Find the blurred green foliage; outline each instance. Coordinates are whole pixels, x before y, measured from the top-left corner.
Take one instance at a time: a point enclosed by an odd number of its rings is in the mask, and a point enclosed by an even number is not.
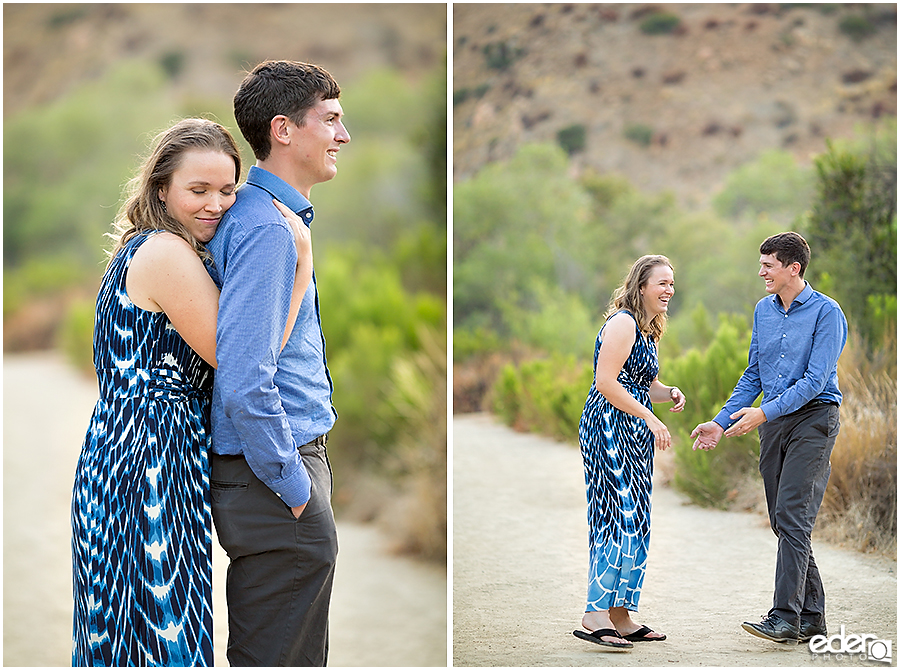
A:
[[[358,465],[373,466],[396,444],[398,426],[385,418],[384,406],[390,373],[397,360],[422,349],[421,328],[446,331],[445,303],[442,296],[423,292],[414,295],[403,288],[398,266],[351,249],[347,251],[333,250],[317,264],[317,279],[329,367],[335,387],[333,402],[341,417],[334,429],[334,439],[354,447],[341,452]]]
[[[563,440],[570,439],[578,434],[578,427],[586,396],[594,375],[590,366],[576,363],[575,357],[554,355],[548,358],[527,361],[517,366],[510,364],[504,366],[491,392],[492,410],[510,425],[552,436]]]
[[[160,95],[165,78],[157,65],[144,62],[125,62],[113,69],[105,79],[85,84],[64,99],[20,113],[4,123],[4,218],[3,235],[4,271],[14,270],[30,259],[66,253],[82,261],[86,267],[102,260],[102,238],[115,214],[123,186],[135,168],[137,155],[145,151],[154,131],[167,123],[175,110],[172,101]]]
[[[774,149],[763,152],[755,162],[741,166],[728,175],[723,190],[714,197],[712,205],[721,218],[732,219],[746,218],[751,219],[766,215],[787,225],[810,206],[814,191],[814,174],[808,169],[801,168],[789,152]]]
[[[673,318],[701,303],[710,311],[749,312],[761,295],[756,250],[763,238],[784,228],[778,222],[763,215],[738,225],[709,212],[683,212],[669,193],[649,195],[639,192],[623,177],[588,172],[575,181],[567,175],[566,155],[558,146],[536,145],[523,147],[509,163],[488,166],[471,179],[456,185],[454,196],[454,344],[456,359],[496,350],[495,341],[509,346],[515,341],[549,352],[585,356],[611,295],[637,257],[650,253],[665,253],[675,265],[677,294],[669,313]],[[695,343],[688,327],[675,327],[670,346],[676,351]]]
[[[684,211],[670,194],[642,194],[621,176],[588,172],[571,179],[565,153],[556,146],[525,146],[508,163],[490,165],[454,189],[454,360],[460,364],[498,354],[518,362],[500,368],[484,403],[511,425],[573,440],[591,377],[590,363],[594,340],[610,297],[636,258],[647,253],[663,253],[674,263],[677,292],[669,308],[669,330],[660,342],[661,380],[682,387],[690,401],[684,414],[660,413],[678,438],[676,483],[699,503],[721,506],[738,480],[754,470],[759,447],[755,436],[729,439],[713,452],[694,452],[688,436],[696,424],[711,419],[724,404],[747,363],[751,315],[756,302],[766,294],[758,275],[758,245],[769,235],[793,228],[808,238],[812,248],[809,282],[844,305],[853,334],[867,334],[871,358],[896,358],[896,122],[862,130],[864,144],[837,144],[817,159],[815,169],[802,167],[786,152],[770,151],[729,175],[710,210]]]

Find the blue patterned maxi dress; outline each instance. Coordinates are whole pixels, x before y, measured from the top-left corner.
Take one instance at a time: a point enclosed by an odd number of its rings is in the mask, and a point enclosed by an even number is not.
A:
[[[584,464],[588,509],[590,560],[586,611],[598,611],[616,607],[637,611],[646,564],[649,541],[654,438],[645,421],[614,407],[591,383],[579,427],[579,437]],[[635,343],[617,379],[637,401],[650,408],[649,387],[659,372],[656,345],[650,336],[641,334],[635,321]],[[594,363],[595,371],[603,334],[602,327],[595,342]]]
[[[74,617],[72,666],[212,666],[211,521],[207,459],[209,402],[213,376],[211,367],[192,351],[163,314],[146,311],[135,306],[127,296],[124,280],[133,254],[152,232],[131,238],[106,270],[97,299],[93,350],[100,391],[77,466],[72,500]]]

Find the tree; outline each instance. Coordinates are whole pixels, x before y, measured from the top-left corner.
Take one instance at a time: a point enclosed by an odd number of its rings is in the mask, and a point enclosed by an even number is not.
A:
[[[867,151],[827,143],[828,150],[815,160],[818,181],[815,201],[806,219],[805,236],[811,247],[812,255],[808,277],[810,281],[839,301],[848,317],[869,341],[878,335],[883,327],[885,305],[893,305],[893,320],[896,321],[896,234],[897,169],[896,164],[896,125],[886,138],[878,138]]]

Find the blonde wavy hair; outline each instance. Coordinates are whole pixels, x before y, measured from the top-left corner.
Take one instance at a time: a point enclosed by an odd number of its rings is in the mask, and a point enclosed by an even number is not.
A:
[[[159,191],[169,186],[173,175],[180,165],[182,157],[186,151],[193,149],[220,151],[233,158],[235,165],[235,184],[239,182],[241,171],[241,160],[239,151],[233,137],[226,128],[211,120],[196,118],[188,118],[180,121],[157,135],[153,142],[151,151],[125,189],[126,198],[113,224],[113,231],[106,235],[113,241],[107,253],[110,261],[131,238],[142,232],[152,230],[164,230],[177,235],[188,242],[201,259],[206,260],[210,257],[204,245],[190,234],[186,228],[166,211],[164,204],[159,198]]]
[[[667,317],[665,313],[656,315],[648,321],[643,308],[641,289],[646,286],[654,268],[661,265],[669,266],[674,272],[674,268],[669,259],[661,255],[645,255],[638,259],[632,266],[623,284],[615,290],[604,318],[607,319],[617,312],[623,310],[627,310],[634,316],[641,332],[652,336],[657,343],[667,329]]]

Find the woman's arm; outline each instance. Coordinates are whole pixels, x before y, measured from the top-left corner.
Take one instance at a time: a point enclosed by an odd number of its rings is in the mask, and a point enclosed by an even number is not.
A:
[[[668,411],[673,412],[679,412],[683,410],[686,400],[684,395],[679,388],[674,386],[670,387],[663,384],[657,378],[652,383],[650,389],[650,398],[652,403],[658,403],[673,402],[674,406]]]
[[[667,428],[650,410],[628,393],[618,380],[618,376],[633,347],[635,340],[635,332],[634,321],[627,314],[619,314],[610,318],[605,327],[603,341],[599,351],[595,373],[595,385],[598,391],[615,407],[634,416],[645,420],[654,437],[658,448],[665,449],[671,444],[671,438]]]
[[[193,350],[215,368],[216,330],[219,292],[199,257],[183,239],[173,234],[164,232],[152,236],[135,253],[126,277],[126,289],[132,302],[140,308],[154,312],[165,312],[175,329]],[[282,349],[294,325],[303,296],[311,280],[312,268],[311,242],[309,238],[309,231],[299,218],[293,215],[295,222],[302,226],[302,231],[293,226],[298,249],[298,267],[287,326],[282,341]]]
[[[193,350],[211,365],[216,368],[215,346],[216,342],[216,326],[219,292],[200,259],[186,241],[171,233],[163,232],[152,236],[135,252],[126,277],[126,289],[132,302],[140,308],[154,312],[165,312],[175,329]]]
[[[284,215],[294,234],[297,251],[297,268],[291,298],[287,323],[281,346],[283,350],[294,327],[303,298],[312,280],[313,264],[310,230],[298,215],[278,201],[273,199],[276,208]]]

